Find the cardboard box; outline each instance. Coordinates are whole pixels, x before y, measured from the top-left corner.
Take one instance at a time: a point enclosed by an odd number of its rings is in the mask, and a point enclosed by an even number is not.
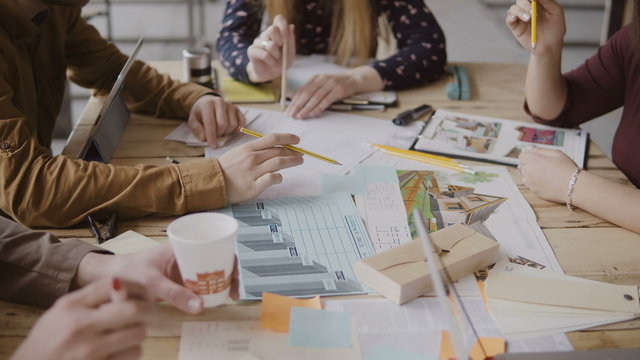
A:
[[[359,261],[354,266],[354,272],[358,280],[397,304],[402,304],[433,290],[432,282],[420,240],[414,240],[395,248]],[[451,226],[430,234],[434,243],[441,251],[441,258],[453,281],[457,280],[476,271],[493,264],[497,261],[499,253],[499,245],[496,241],[485,236],[464,225]]]

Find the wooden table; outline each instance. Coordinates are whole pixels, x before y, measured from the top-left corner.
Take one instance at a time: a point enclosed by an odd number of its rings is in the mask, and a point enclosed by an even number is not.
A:
[[[523,186],[514,168],[508,168],[520,189],[535,211],[539,223],[567,274],[613,283],[640,285],[640,235],[620,228],[579,209],[573,212],[567,211],[565,206],[540,199]],[[391,119],[402,110],[427,102],[435,107],[481,115],[531,121],[523,110],[525,67],[517,64],[462,64],[467,66],[471,76],[473,101],[452,101],[445,98],[445,80],[423,88],[400,92],[400,107],[382,112],[363,112],[367,115],[383,119]],[[190,148],[177,143],[161,140],[180,122],[175,120],[159,120],[144,116],[134,115],[111,162],[118,165],[150,164],[160,166],[170,165],[163,157],[170,155],[183,162],[196,161],[204,154],[201,148]],[[247,320],[259,319],[260,303],[229,306],[208,310],[200,316],[187,316],[167,306],[159,305],[154,311],[153,321],[148,330],[148,338],[144,344],[144,359],[177,359],[182,321]],[[640,345],[640,320],[634,320],[585,331],[570,333],[569,338],[576,349],[586,349],[620,347],[634,347]],[[32,307],[0,302],[0,358],[5,358],[18,346],[43,311]],[[165,227],[174,218],[158,217],[147,217],[140,219],[121,221],[119,231],[133,230],[160,241],[166,241]],[[589,171],[631,186],[628,180],[592,142],[588,162]],[[98,100],[92,98],[63,153],[74,156],[88,134],[89,125],[100,105]],[[75,237],[94,243],[94,239],[85,227],[69,229],[52,229],[51,232],[63,239]],[[157,62],[155,66],[179,78],[181,67],[177,62]],[[276,109],[277,105],[260,106],[269,109]]]

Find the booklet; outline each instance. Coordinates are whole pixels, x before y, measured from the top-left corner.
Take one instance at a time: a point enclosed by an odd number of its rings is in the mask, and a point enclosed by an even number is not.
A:
[[[427,125],[414,146],[415,150],[475,160],[486,161],[514,166],[518,164],[518,158],[524,147],[533,146],[564,151],[571,158],[581,167],[584,167],[587,155],[588,132],[580,129],[568,129],[552,127],[539,124],[465,114],[442,110],[438,110]]]

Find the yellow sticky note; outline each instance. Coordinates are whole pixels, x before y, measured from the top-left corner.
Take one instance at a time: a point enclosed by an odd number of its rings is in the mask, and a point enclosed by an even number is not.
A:
[[[480,337],[478,342],[477,340],[469,354],[472,360],[483,360],[488,357],[494,357],[505,352],[505,339],[498,337]],[[484,355],[480,345],[481,342],[486,356]]]
[[[298,299],[265,292],[263,294],[261,320],[261,327],[265,329],[281,332],[288,333],[289,329],[291,307],[301,307],[318,309],[322,309],[321,301],[319,296],[309,299]]]
[[[488,357],[493,357],[505,352],[505,339],[498,337],[479,337],[480,344],[477,340],[469,353],[470,358],[473,360],[484,360]],[[439,360],[447,360],[456,358],[449,332],[445,330],[442,333]],[[481,342],[486,356],[484,355],[480,345]]]
[[[276,98],[269,84],[255,85],[246,84],[231,78],[224,78],[222,81],[222,89],[225,100],[234,103],[271,103],[276,101]]]

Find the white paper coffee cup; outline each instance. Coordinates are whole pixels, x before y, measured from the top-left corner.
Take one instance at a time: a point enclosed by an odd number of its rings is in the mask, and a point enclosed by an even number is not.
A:
[[[236,244],[239,224],[235,219],[226,215],[215,213],[197,213],[184,216],[172,222],[167,229],[168,236],[175,253],[178,266],[182,275],[184,285],[196,293],[202,296],[205,307],[213,307],[223,304],[229,295],[231,279],[234,264]]]

